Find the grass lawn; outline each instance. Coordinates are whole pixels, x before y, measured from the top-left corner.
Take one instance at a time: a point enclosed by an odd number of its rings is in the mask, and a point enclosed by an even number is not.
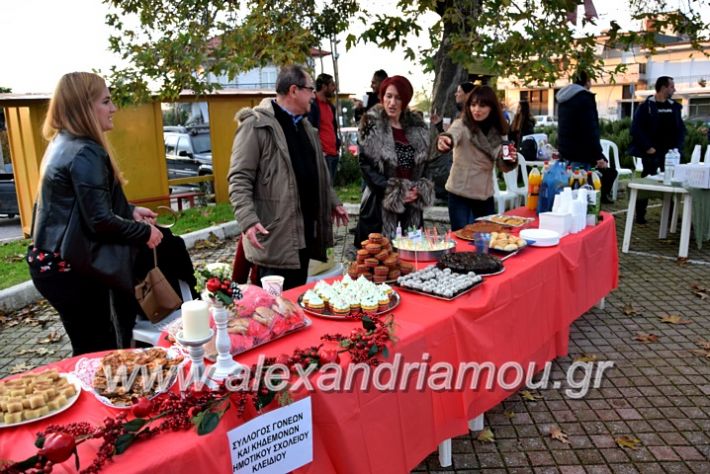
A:
[[[24,260],[27,247],[30,242],[29,238],[0,244],[0,290],[23,282],[29,280],[29,272],[28,267]]]
[[[213,206],[201,207],[197,207],[184,210],[178,213],[178,218],[177,222],[171,229],[174,234],[181,235],[218,224],[234,220],[232,208],[229,203],[221,203]],[[174,220],[168,215],[161,215],[158,220],[160,224],[170,224]]]
[[[359,181],[345,186],[336,187],[336,192],[341,202],[346,203],[350,203],[359,204],[361,200],[361,185]]]

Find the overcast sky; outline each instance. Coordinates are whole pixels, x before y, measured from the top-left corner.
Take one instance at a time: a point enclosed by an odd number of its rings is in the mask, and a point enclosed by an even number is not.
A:
[[[0,0],[0,86],[11,87],[15,93],[30,92],[51,92],[60,76],[69,71],[100,69],[107,71],[117,59],[107,51],[109,28],[104,24],[107,7],[99,0]],[[372,71],[383,68],[391,75],[400,74],[410,77],[416,90],[431,89],[432,76],[423,74],[417,63],[405,61],[401,50],[393,52],[381,50],[374,46],[358,46],[353,50],[345,52],[344,41],[339,46],[340,90],[361,96],[368,90]],[[594,0],[600,15],[600,25],[608,24],[610,19],[622,20],[627,15],[622,11],[618,11],[619,5],[626,5],[626,0]],[[368,7],[390,9],[396,2],[384,0],[368,0]],[[412,38],[409,45],[418,46],[424,44],[425,39]],[[332,72],[332,60],[324,58],[326,72]],[[422,18],[422,27],[432,23],[433,18]],[[316,71],[321,72],[319,63]],[[323,49],[330,49],[324,43]]]

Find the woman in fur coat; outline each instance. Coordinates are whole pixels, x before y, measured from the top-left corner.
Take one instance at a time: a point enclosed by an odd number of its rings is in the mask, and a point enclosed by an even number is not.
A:
[[[423,226],[423,209],[434,202],[434,186],[432,181],[423,176],[429,157],[429,130],[422,118],[408,110],[407,106],[413,95],[413,89],[409,81],[403,76],[394,76],[383,80],[380,89],[380,103],[368,111],[361,120],[358,135],[360,150],[359,160],[366,187],[363,194],[356,236],[356,246],[372,232],[378,232],[390,237],[394,236],[398,223],[404,229]]]

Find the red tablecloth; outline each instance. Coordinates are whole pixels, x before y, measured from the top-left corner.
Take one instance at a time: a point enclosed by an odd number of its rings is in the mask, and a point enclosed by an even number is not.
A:
[[[570,324],[616,287],[618,276],[618,254],[613,216],[602,212],[603,218],[599,225],[562,239],[559,246],[548,248],[528,248],[505,262],[505,273],[485,279],[485,283],[470,293],[450,302],[403,292],[400,306],[394,311],[399,339],[389,357],[400,354],[405,362],[422,361],[422,354],[429,353],[429,368],[436,362],[490,362],[500,367],[504,362],[543,363],[566,354]],[[467,421],[498,404],[518,389],[506,390],[497,385],[490,390],[433,390],[379,391],[375,390],[328,393],[312,392],[314,432],[314,461],[298,472],[319,473],[408,472],[430,453],[444,440],[467,432]],[[215,431],[199,438],[194,431],[162,434],[158,437],[131,447],[128,452],[116,458],[116,463],[107,467],[106,472],[164,472],[192,474],[197,467],[200,472],[230,472],[230,464],[226,432],[240,423],[231,409]],[[33,452],[34,433],[50,424],[83,421],[97,423],[115,411],[102,405],[87,393],[82,393],[75,406],[60,415],[22,427],[0,430],[0,458],[22,459]],[[255,351],[238,356],[238,361],[247,364],[255,363],[260,352],[272,356],[292,352],[293,348],[317,345],[322,334],[348,331],[360,323],[313,318],[313,327],[271,343]],[[94,450],[82,445],[79,452],[87,464],[93,457]],[[70,359],[54,364],[64,370],[73,370],[76,359]],[[293,300],[305,290],[299,287],[285,294]],[[472,250],[467,242],[459,241],[457,250]],[[515,214],[526,215],[526,211],[520,208]]]

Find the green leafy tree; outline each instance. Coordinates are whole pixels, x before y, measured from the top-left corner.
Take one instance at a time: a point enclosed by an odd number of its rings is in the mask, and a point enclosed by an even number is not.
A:
[[[600,44],[593,33],[578,34],[570,16],[585,0],[397,0],[397,14],[389,15],[372,11],[365,2],[350,0],[330,0],[326,2],[302,0],[102,0],[112,8],[106,22],[117,31],[110,39],[110,49],[120,54],[130,65],[124,68],[112,67],[110,76],[117,100],[123,102],[147,100],[149,84],[157,86],[162,100],[174,100],[184,88],[203,94],[216,88],[209,75],[234,77],[240,72],[271,63],[278,65],[306,61],[310,49],[322,40],[347,31],[352,22],[362,23],[367,29],[359,36],[347,35],[346,47],[351,48],[362,42],[374,43],[387,50],[404,45],[407,58],[418,58],[427,69],[436,73],[432,94],[433,106],[445,114],[453,112],[453,88],[473,71],[483,70],[493,75],[516,78],[521,84],[550,83],[580,64],[598,75],[604,67],[603,59],[596,53]],[[697,48],[710,37],[708,25],[699,14],[710,6],[710,0],[687,0],[681,12],[674,2],[666,0],[625,0],[634,20],[651,19],[657,32],[669,29],[684,36]],[[606,45],[621,49],[641,46],[652,49],[659,43],[659,35],[654,31],[622,32],[619,24],[612,20]],[[421,15],[433,12],[438,15],[438,21],[427,31],[432,47],[416,52],[405,44],[409,34],[425,34],[420,25]],[[595,25],[595,17],[588,4],[580,25]]]
[[[225,74],[231,78],[244,71],[269,64],[303,63],[308,57],[312,46],[346,28],[347,22],[358,10],[357,2],[350,0],[330,0],[327,5],[317,9],[315,0],[102,0],[111,7],[105,22],[117,31],[109,40],[109,49],[118,54],[130,64],[126,67],[111,67],[110,76],[115,99],[120,103],[146,101],[150,95],[149,85],[157,87],[161,100],[175,100],[184,88],[199,93],[212,92],[217,86],[210,77]]]

